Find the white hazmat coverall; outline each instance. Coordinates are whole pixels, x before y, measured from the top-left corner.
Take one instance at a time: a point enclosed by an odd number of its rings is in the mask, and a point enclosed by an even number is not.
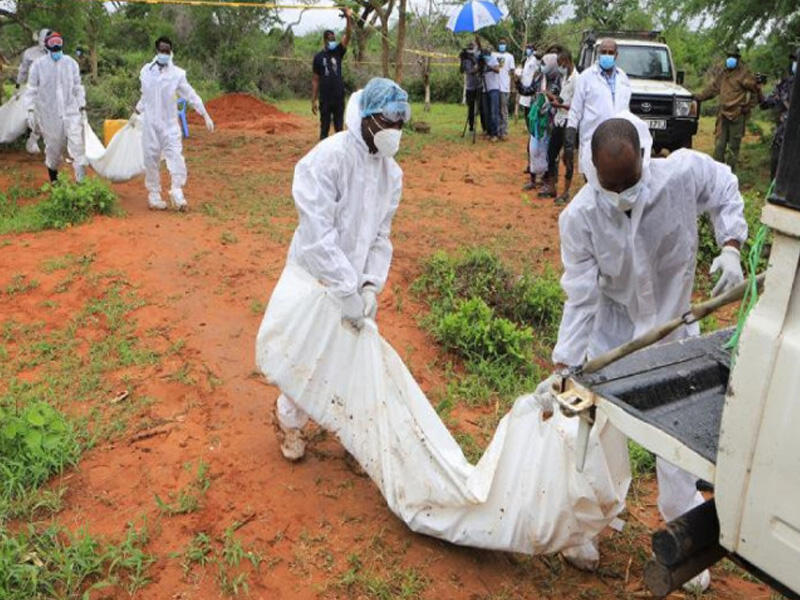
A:
[[[72,158],[76,178],[81,179],[88,163],[85,153],[82,117],[80,111],[86,104],[84,88],[81,81],[78,63],[66,54],[57,62],[47,55],[36,60],[31,67],[24,96],[26,110],[33,108],[45,145],[45,163],[48,169],[58,170],[62,160],[65,147]]]
[[[567,127],[577,128],[580,137],[579,172],[586,174],[591,167],[591,140],[594,132],[599,124],[623,111],[628,111],[631,95],[631,87],[628,77],[619,67],[615,67],[616,71],[613,84],[614,92],[603,74],[599,64],[595,63],[579,75],[576,82],[568,116]]]
[[[628,112],[616,116],[629,118],[637,127],[644,152],[642,173],[643,187],[628,216],[598,192],[599,185],[594,168],[587,175],[589,180],[559,217],[562,261],[564,268],[561,284],[567,296],[557,341],[552,357],[553,362],[574,366],[629,341],[654,327],[686,313],[689,309],[694,279],[698,244],[697,221],[700,214],[707,213],[712,221],[718,246],[729,240],[745,242],[748,232],[738,182],[729,167],[704,154],[684,149],[673,153],[667,158],[650,159],[651,137],[645,123]],[[672,520],[704,501],[695,488],[695,477],[659,458],[657,464],[659,487],[658,507],[665,520]],[[666,339],[671,340],[699,334],[699,325],[683,326]]]
[[[42,29],[38,35],[38,44],[27,49],[23,53],[19,67],[16,82],[20,86],[24,85],[27,83],[31,67],[34,61],[48,54],[44,44],[49,29]],[[26,149],[29,153],[34,154],[39,152],[39,142],[40,136],[37,131],[31,131],[28,139],[26,143]]]
[[[292,192],[300,220],[289,249],[288,260],[297,263],[327,286],[340,298],[360,291],[365,284],[372,284],[379,293],[385,285],[394,249],[389,238],[392,220],[399,204],[402,191],[402,170],[394,159],[370,153],[361,135],[361,119],[358,105],[361,92],[356,92],[350,98],[346,113],[347,129],[321,141],[295,166]],[[302,428],[307,421],[307,415],[285,396],[280,395],[277,406],[279,421],[284,428]]]
[[[142,114],[143,129],[142,140],[146,187],[151,196],[160,195],[160,160],[163,154],[171,179],[171,189],[180,191],[186,183],[187,171],[182,151],[182,134],[179,122],[177,102],[179,97],[185,99],[201,116],[206,116],[206,110],[200,97],[188,82],[185,71],[171,63],[161,68],[154,59],[142,68],[140,73],[141,97],[136,106],[136,111]]]

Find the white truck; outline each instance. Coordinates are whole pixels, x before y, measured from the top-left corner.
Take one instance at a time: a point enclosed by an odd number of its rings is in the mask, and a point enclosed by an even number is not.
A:
[[[698,106],[691,93],[682,86],[685,73],[676,70],[669,47],[659,32],[603,31],[585,31],[583,35],[576,69],[580,72],[597,61],[596,47],[599,40],[608,37],[616,39],[619,55],[616,63],[629,77],[632,89],[630,108],[631,112],[646,121],[649,125],[654,139],[653,149],[657,154],[662,148],[671,151],[684,147],[691,148],[693,135],[697,132],[699,115]]]

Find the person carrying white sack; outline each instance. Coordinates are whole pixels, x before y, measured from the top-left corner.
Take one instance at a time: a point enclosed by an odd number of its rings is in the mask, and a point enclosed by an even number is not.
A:
[[[553,388],[561,373],[626,342],[663,323],[686,313],[690,306],[698,248],[697,218],[703,213],[709,214],[721,253],[712,263],[711,272],[721,274],[712,294],[721,294],[743,281],[739,249],[748,233],[738,181],[729,168],[704,154],[682,149],[665,158],[650,158],[652,138],[645,123],[627,111],[598,125],[591,140],[592,168],[587,171],[588,182],[560,215],[559,226],[564,271],[561,282],[567,297],[552,359],[557,371],[537,387],[536,394],[542,404],[552,407],[555,400]],[[696,486],[696,478],[659,457],[656,462],[659,489],[658,506],[664,520],[671,521],[704,501]],[[596,543],[587,543],[564,556],[577,567],[592,570],[598,565],[599,554]],[[688,588],[706,590],[711,580],[707,570],[686,584]],[[697,322],[677,330],[667,341],[700,334]]]
[[[365,318],[376,319],[377,297],[385,285],[394,249],[389,238],[392,220],[399,204],[402,191],[402,171],[393,157],[399,149],[403,124],[411,118],[408,94],[390,79],[374,78],[362,90],[353,94],[349,101],[345,117],[347,129],[321,141],[295,167],[292,192],[300,220],[288,252],[288,261],[296,263],[319,280],[342,300],[343,317],[359,329]],[[308,420],[307,415],[282,393],[276,407],[282,455],[289,460],[298,460],[304,456],[305,446],[302,429]]]
[[[16,88],[18,89],[23,85],[27,84],[31,67],[36,60],[48,54],[45,45],[45,40],[51,31],[47,28],[43,28],[36,34],[34,34],[34,39],[39,43],[28,48],[23,52],[18,71],[16,81]],[[26,143],[26,151],[31,154],[36,154],[40,152],[39,141],[41,137],[37,128],[31,128],[30,134]]]
[[[65,148],[72,158],[75,179],[80,182],[85,174],[85,168],[88,162],[85,153],[83,134],[83,124],[86,118],[85,110],[86,100],[77,62],[63,53],[63,37],[57,32],[52,32],[46,37],[45,44],[47,55],[34,60],[28,76],[28,84],[23,97],[29,128],[33,131],[39,128],[45,143],[45,162],[51,182],[56,182]]]
[[[183,191],[187,176],[187,168],[182,152],[182,135],[179,123],[177,101],[179,97],[183,98],[204,118],[207,129],[213,132],[214,125],[199,95],[188,82],[185,71],[173,64],[173,44],[169,38],[161,37],[155,42],[156,57],[140,70],[141,96],[129,121],[135,126],[140,117],[143,128],[143,145],[146,188],[148,192],[148,207],[154,210],[165,210],[168,206],[161,198],[160,161],[163,154],[171,179],[169,197],[174,208],[184,212],[188,206]]]

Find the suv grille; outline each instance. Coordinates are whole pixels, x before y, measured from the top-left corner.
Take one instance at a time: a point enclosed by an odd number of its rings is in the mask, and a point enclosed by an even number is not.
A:
[[[660,97],[637,95],[633,94],[631,98],[630,103],[630,111],[638,116],[646,117],[650,116],[669,117],[673,116],[673,101],[672,97]]]

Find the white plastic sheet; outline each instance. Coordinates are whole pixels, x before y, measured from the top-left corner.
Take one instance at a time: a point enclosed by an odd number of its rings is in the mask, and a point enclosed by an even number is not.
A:
[[[381,338],[373,321],[368,321],[359,333],[342,321],[340,300],[298,265],[288,263],[272,295],[256,340],[256,361],[262,372],[320,425],[335,434],[380,489],[391,510],[413,530],[462,545],[535,554],[554,552],[587,542],[611,522],[623,508],[630,478],[625,439],[601,415],[592,431],[585,470],[578,474],[573,463],[578,421],[557,414],[545,422],[532,396],[518,397],[511,411],[503,418],[485,454],[475,466],[470,464],[395,351]]]
[[[0,107],[0,143],[11,143],[27,132],[27,112],[25,109],[22,98],[23,87],[15,93],[11,98]]]
[[[104,148],[102,143],[93,131],[90,125],[86,122],[84,128],[85,151],[90,164],[97,174],[114,182],[126,181],[144,173],[144,164],[141,128],[127,124],[116,133],[109,144],[108,148]]]

